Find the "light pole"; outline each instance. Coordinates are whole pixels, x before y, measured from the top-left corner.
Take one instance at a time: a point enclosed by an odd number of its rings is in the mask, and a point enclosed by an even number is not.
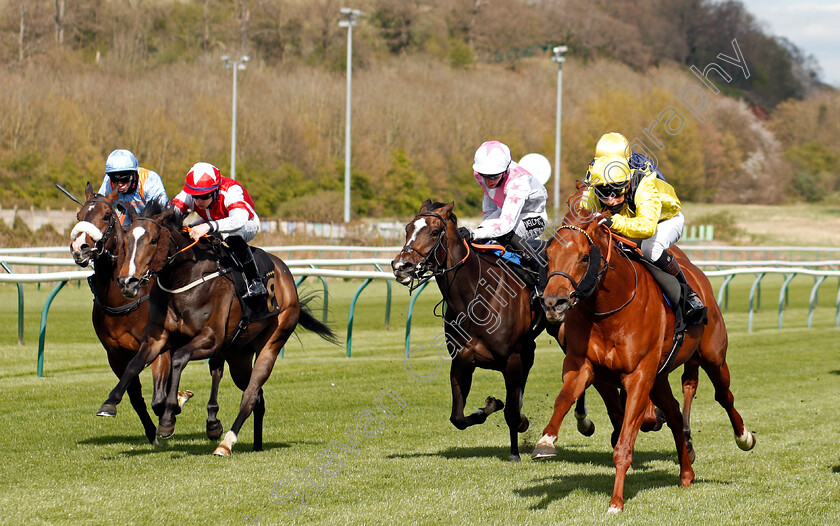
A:
[[[346,115],[345,145],[344,204],[344,223],[350,222],[350,184],[351,162],[351,93],[352,71],[352,29],[357,23],[357,18],[363,13],[359,10],[350,8],[341,8],[340,13],[347,18],[339,21],[339,26],[348,28],[347,55]]]
[[[224,63],[224,68],[233,70],[232,110],[231,147],[231,158],[230,179],[236,179],[235,169],[236,155],[236,125],[237,103],[237,71],[246,69],[245,63],[250,60],[247,55],[240,56],[239,60],[231,60],[229,56],[225,55],[220,58]]]
[[[564,54],[568,51],[567,46],[556,46],[553,49],[552,61],[558,62],[557,87],[556,131],[555,146],[555,173],[553,195],[553,204],[555,215],[559,214],[560,200],[560,174],[561,168],[560,164],[561,148],[561,125],[562,103],[562,65],[565,60]]]

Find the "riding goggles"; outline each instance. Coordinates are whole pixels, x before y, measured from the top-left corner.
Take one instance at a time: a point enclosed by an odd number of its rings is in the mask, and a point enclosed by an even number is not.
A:
[[[135,174],[135,172],[131,171],[123,171],[119,172],[113,172],[108,174],[111,181],[115,183],[123,183],[130,182]]]
[[[502,173],[494,174],[478,174],[485,179],[494,180],[501,178],[507,172],[500,172]]]
[[[625,193],[628,184],[626,183],[619,183],[591,186],[592,189],[595,194],[601,201],[605,201],[619,197]]]

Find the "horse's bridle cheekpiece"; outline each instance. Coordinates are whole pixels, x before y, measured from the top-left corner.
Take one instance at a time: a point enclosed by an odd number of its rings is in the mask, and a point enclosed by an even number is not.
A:
[[[566,229],[583,234],[586,238],[590,247],[590,258],[586,272],[578,283],[570,274],[560,271],[554,271],[548,274],[546,284],[553,276],[558,275],[564,277],[572,283],[574,289],[571,307],[573,307],[578,301],[588,298],[594,291],[607,268],[606,260],[604,265],[601,269],[601,261],[604,259],[601,253],[600,247],[594,244],[593,240],[587,232],[581,228],[573,225],[564,224],[559,227],[558,230]]]
[[[408,244],[404,245],[403,250],[413,251],[423,258],[416,266],[412,274],[412,282],[409,287],[410,293],[420,286],[424,284],[434,277],[440,276],[458,268],[465,262],[470,253],[469,244],[465,242],[467,249],[467,255],[460,261],[451,267],[446,268],[445,265],[450,253],[447,247],[445,250],[445,256],[443,261],[439,261],[438,252],[445,239],[448,248],[448,232],[446,227],[447,221],[440,215],[434,212],[424,212],[414,217],[433,217],[439,219],[443,224],[443,230],[437,238],[435,245],[425,255],[413,246]]]

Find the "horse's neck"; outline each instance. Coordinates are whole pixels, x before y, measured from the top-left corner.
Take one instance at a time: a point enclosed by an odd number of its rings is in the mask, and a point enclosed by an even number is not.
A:
[[[459,264],[463,258],[462,254],[447,261],[447,268],[458,267],[436,278],[436,281],[445,301],[454,308],[460,311],[464,311],[477,294],[481,277],[481,260],[474,251],[463,263]]]
[[[602,277],[593,295],[589,299],[594,310],[598,312],[604,312],[617,308],[631,298],[639,284],[639,275],[642,269],[635,268],[634,263],[630,258],[623,255],[617,247],[613,245],[611,260],[606,263],[609,267]],[[602,247],[602,253],[606,255],[608,248]]]

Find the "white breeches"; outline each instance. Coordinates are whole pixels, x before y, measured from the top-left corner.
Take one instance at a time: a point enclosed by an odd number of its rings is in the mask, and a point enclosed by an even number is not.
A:
[[[641,242],[641,250],[644,257],[650,261],[657,261],[663,252],[675,244],[680,238],[684,228],[684,215],[680,212],[673,217],[659,223],[653,236]]]

